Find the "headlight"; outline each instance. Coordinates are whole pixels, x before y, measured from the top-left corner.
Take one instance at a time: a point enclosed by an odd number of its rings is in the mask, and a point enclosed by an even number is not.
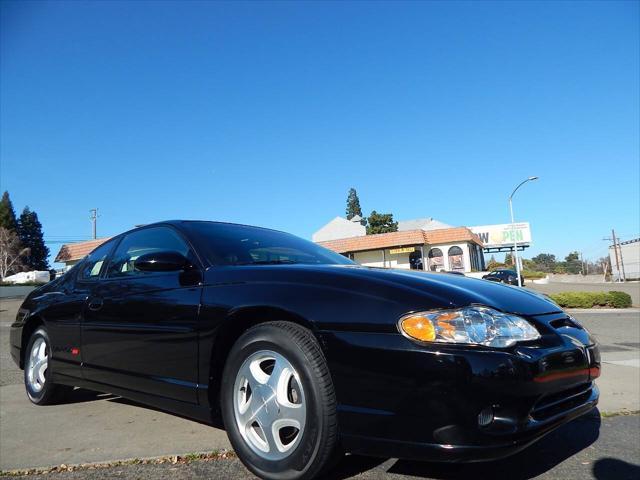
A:
[[[540,335],[533,325],[526,320],[515,315],[506,314],[487,307],[477,306],[473,306],[458,309],[426,311],[407,315],[399,319],[398,326],[401,333],[415,340],[431,342],[482,345],[501,348],[510,346],[519,341],[526,341],[538,339]]]

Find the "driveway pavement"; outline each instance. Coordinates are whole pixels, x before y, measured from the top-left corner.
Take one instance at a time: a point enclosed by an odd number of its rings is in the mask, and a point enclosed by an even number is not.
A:
[[[592,333],[600,344],[602,363],[602,376],[596,381],[601,391],[600,410],[604,412],[633,411],[640,411],[640,309],[634,309],[620,310],[571,310],[570,313]]]
[[[207,452],[230,447],[224,431],[139,405],[114,396],[76,390],[73,403],[47,407],[35,407],[28,402],[22,384],[22,376],[8,356],[8,329],[20,302],[3,300],[0,306],[0,470],[107,461],[126,458],[144,458],[193,452]],[[479,468],[494,476],[511,468],[515,476],[508,478],[530,478],[540,474],[553,476],[542,478],[581,478],[588,473],[593,478],[625,478],[604,476],[598,472],[605,467],[614,471],[639,473],[632,464],[640,456],[638,415],[604,418],[599,441],[596,426],[600,421],[599,416],[579,420],[560,430],[538,444],[517,457],[521,463],[537,457],[524,477],[520,473],[520,468],[514,460],[474,467],[439,467],[429,464],[375,460],[352,457],[347,458],[342,468],[342,479],[356,474],[360,478],[410,478],[416,476],[426,478],[465,478]],[[572,313],[601,341],[604,362],[603,377],[597,381],[602,391],[600,410],[607,412],[640,410],[640,309],[621,311],[576,311]],[[154,465],[115,467],[108,476],[152,478],[243,478],[248,475],[237,460],[222,460],[213,462],[191,462],[185,465]],[[98,469],[60,474],[54,478],[101,478]],[[144,468],[144,475],[136,468]]]
[[[463,479],[522,480],[535,478],[550,480],[635,480],[640,478],[640,467],[637,462],[640,452],[640,417],[636,415],[601,418],[595,410],[591,415],[576,420],[552,433],[536,444],[515,456],[498,462],[461,465],[454,465],[352,456],[346,456],[329,475],[331,479],[352,479],[371,480]],[[172,480],[255,479],[236,458],[223,460],[205,461],[193,461],[185,463],[139,464],[123,465],[105,468],[81,469],[69,472],[28,475],[35,480],[101,480],[105,478],[131,478],[149,480]]]

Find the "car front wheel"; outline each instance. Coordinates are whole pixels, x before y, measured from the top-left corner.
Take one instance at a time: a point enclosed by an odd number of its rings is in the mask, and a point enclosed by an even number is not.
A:
[[[221,401],[224,424],[234,449],[245,466],[255,474],[266,479],[300,480],[314,478],[329,467],[337,457],[337,428],[335,395],[329,371],[321,349],[312,333],[307,329],[289,322],[271,322],[258,325],[246,331],[232,347],[224,369],[221,392]]]
[[[47,331],[43,326],[34,331],[31,336],[25,352],[24,367],[24,379],[27,395],[32,403],[39,405],[46,405],[60,402],[74,388],[64,385],[54,384],[51,379],[51,368],[50,364],[51,354],[51,344]]]

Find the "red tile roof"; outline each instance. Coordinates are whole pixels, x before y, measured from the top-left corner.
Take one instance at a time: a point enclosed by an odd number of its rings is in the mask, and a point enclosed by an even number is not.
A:
[[[55,259],[55,262],[62,262],[60,263],[76,261],[81,259],[110,238],[111,237],[104,238],[81,242],[66,244],[62,246]]]
[[[478,236],[473,233],[466,227],[455,227],[430,231],[418,230],[412,230],[370,235],[365,236],[317,242],[322,246],[338,253],[344,253],[360,251],[375,250],[386,248],[416,245],[427,244],[431,245],[458,242],[470,242],[475,243],[481,246],[483,245]]]

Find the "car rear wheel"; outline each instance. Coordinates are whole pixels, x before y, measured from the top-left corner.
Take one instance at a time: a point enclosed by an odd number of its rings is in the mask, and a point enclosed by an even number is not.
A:
[[[46,405],[61,402],[73,388],[65,385],[54,384],[51,380],[51,368],[50,364],[51,352],[51,344],[46,330],[43,326],[34,331],[31,336],[25,352],[24,369],[24,379],[27,395],[32,403],[39,405]]]
[[[224,369],[221,392],[221,401],[224,424],[234,449],[245,466],[255,474],[266,479],[300,480],[313,478],[330,467],[337,456],[337,428],[335,395],[329,371],[321,349],[312,333],[299,325],[287,322],[270,322],[255,326],[244,333],[232,347]]]

